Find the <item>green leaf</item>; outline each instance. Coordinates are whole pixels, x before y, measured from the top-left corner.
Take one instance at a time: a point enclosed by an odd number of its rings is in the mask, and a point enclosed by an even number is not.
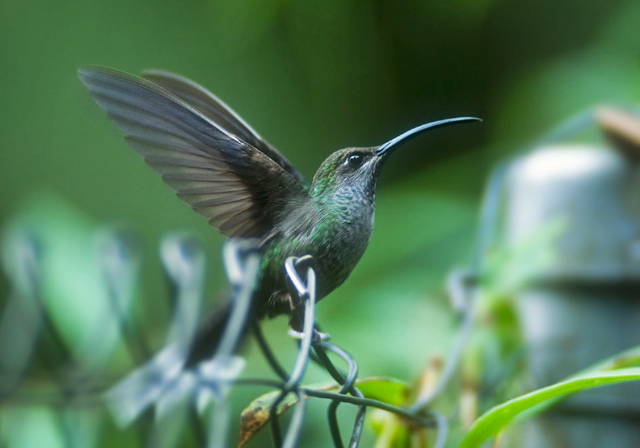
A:
[[[281,394],[281,390],[277,390],[262,395],[251,402],[243,411],[241,415],[241,423],[239,447],[243,446],[263,428],[270,421],[270,409]],[[290,393],[280,402],[276,410],[278,416],[296,404],[298,400],[296,394]],[[326,391],[338,389],[338,385],[334,382],[325,382],[321,383],[316,383],[305,387],[310,389]]]
[[[513,399],[491,409],[478,419],[466,435],[461,444],[460,448],[471,448],[478,447],[485,441],[496,434],[512,420],[527,411],[550,400],[555,400],[582,390],[622,382],[640,380],[640,368],[635,367],[611,371],[591,373],[577,376],[567,380],[532,392]]]
[[[270,421],[270,409],[281,394],[280,389],[262,395],[251,402],[243,411],[241,415],[241,425],[239,447],[243,446],[263,428]],[[399,406],[405,404],[410,392],[407,384],[397,379],[380,377],[371,377],[355,381],[357,386],[366,398],[378,400],[392,405]],[[298,402],[295,394],[290,393],[279,403],[275,413],[279,416]],[[310,384],[302,388],[320,391],[338,391],[339,385],[333,381]]]
[[[406,382],[392,378],[382,377],[370,377],[362,379],[356,381],[356,385],[366,398],[380,401],[395,406],[405,406],[410,395],[410,390]]]

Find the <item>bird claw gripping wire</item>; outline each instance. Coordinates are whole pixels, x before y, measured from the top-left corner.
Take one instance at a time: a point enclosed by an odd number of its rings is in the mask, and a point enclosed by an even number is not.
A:
[[[305,336],[305,331],[300,331],[304,326],[305,318],[304,313],[311,294],[315,292],[315,268],[313,259],[309,254],[299,258],[291,257],[285,261],[285,268],[288,280],[291,299],[291,305],[293,312],[290,321],[290,328],[288,334],[295,339],[303,340]],[[315,329],[315,321],[311,339],[311,345],[314,346],[323,341],[330,340],[330,335],[326,333],[322,333]],[[311,286],[309,279],[310,272],[313,272],[314,280]],[[307,276],[306,281],[301,277],[300,272],[304,272]]]
[[[339,394],[352,393],[358,397],[363,398],[361,394],[354,385],[357,374],[357,363],[345,352],[332,344],[321,341],[329,336],[315,329],[316,276],[313,266],[313,259],[309,256],[299,258],[291,257],[286,260],[285,267],[289,280],[289,287],[292,298],[301,310],[299,321],[303,331],[291,330],[289,334],[301,339],[295,364],[291,374],[287,377],[286,373],[279,397],[270,408],[270,417],[273,441],[276,447],[294,447],[300,433],[305,408],[304,403],[309,391],[299,385],[311,357],[310,350],[312,345],[319,356],[318,361],[334,378],[338,383],[342,385]],[[280,431],[277,409],[278,405],[289,393],[294,393],[298,398],[293,417],[284,438]],[[340,434],[336,412],[339,402],[334,400],[328,410],[329,423],[335,447],[343,447]],[[349,446],[354,447],[358,445],[363,426],[365,411],[365,407],[360,405]],[[345,378],[339,373],[324,351],[331,350],[349,363],[349,375]],[[268,348],[263,342],[262,347],[265,354],[271,357]],[[300,274],[301,269],[306,275],[304,280]],[[280,367],[276,366],[280,372],[284,373]]]

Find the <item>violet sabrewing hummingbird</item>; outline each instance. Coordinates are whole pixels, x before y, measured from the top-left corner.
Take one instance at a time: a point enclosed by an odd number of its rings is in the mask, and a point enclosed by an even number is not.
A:
[[[431,122],[414,128],[380,146],[342,149],[331,154],[318,169],[310,185],[290,162],[218,98],[199,85],[179,75],[161,71],[145,71],[142,78],[104,67],[83,67],[77,72],[93,98],[126,135],[126,140],[182,199],[227,237],[255,238],[259,240],[262,258],[258,284],[253,301],[253,314],[259,318],[288,313],[292,327],[300,331],[300,320],[288,291],[284,263],[288,257],[310,255],[314,258],[318,286],[317,299],[321,299],[343,283],[354,269],[368,245],[373,230],[376,186],[381,169],[391,154],[403,143],[427,130],[447,125],[479,120],[472,117],[461,117]],[[211,356],[214,352],[229,311],[223,309],[204,322],[192,346],[187,365],[193,365]]]

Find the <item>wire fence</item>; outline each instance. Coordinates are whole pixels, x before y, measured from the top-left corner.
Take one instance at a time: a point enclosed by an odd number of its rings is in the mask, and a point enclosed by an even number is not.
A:
[[[104,446],[96,439],[89,443],[87,434],[100,432],[112,418],[122,426],[134,424],[140,446],[183,446],[178,442],[186,427],[196,446],[225,447],[229,445],[231,421],[235,421],[228,393],[235,387],[262,385],[273,388],[278,394],[271,402],[266,420],[274,447],[298,447],[309,399],[327,400],[327,427],[335,447],[356,447],[360,443],[367,408],[377,408],[394,413],[418,428],[427,428],[437,434],[434,447],[443,447],[447,439],[447,418],[429,409],[430,403],[443,391],[455,372],[471,322],[471,306],[463,306],[465,316],[455,351],[437,385],[428,396],[419,397],[413,405],[402,408],[364,396],[357,386],[358,364],[352,356],[337,345],[326,340],[315,320],[316,277],[311,256],[287,259],[285,266],[293,302],[300,304],[304,318],[295,361],[290,369],[282,365],[263,334],[260,323],[251,319],[250,306],[260,266],[260,256],[255,240],[229,240],[224,249],[224,263],[232,292],[233,309],[215,357],[192,368],[184,367],[189,348],[198,326],[202,303],[205,257],[200,245],[190,237],[171,235],[162,242],[161,257],[172,292],[173,317],[168,329],[164,348],[154,355],[143,333],[131,320],[128,310],[132,302],[140,268],[139,244],[126,232],[105,233],[101,238],[100,263],[109,303],[108,313],[117,320],[118,334],[138,368],[116,384],[103,372],[110,353],[93,353],[100,360],[88,365],[65,341],[42,294],[42,245],[34,235],[24,232],[14,235],[10,243],[10,258],[5,267],[11,290],[0,315],[0,410],[30,405],[43,406],[51,410],[61,446],[76,447]],[[240,378],[245,360],[233,352],[248,327],[277,380]],[[320,390],[302,385],[309,363],[318,364],[337,384],[334,390]],[[463,303],[468,295],[468,277],[453,279],[451,291]],[[356,406],[356,418],[352,423],[341,421],[337,414],[339,406]],[[0,433],[0,446],[11,447],[15,438]],[[7,432],[7,419],[0,418],[0,428]],[[286,409],[290,417],[284,426],[282,417]],[[103,412],[105,402],[110,410],[111,418]]]
[[[434,447],[443,448],[448,440],[448,418],[430,409],[433,402],[452,386],[474,323],[481,272],[485,272],[485,256],[499,241],[502,200],[511,159],[497,167],[488,182],[482,208],[474,259],[470,271],[454,271],[448,279],[448,293],[461,318],[451,350],[435,386],[403,408],[366,397],[358,388],[358,363],[348,352],[325,339],[315,320],[316,277],[311,256],[288,259],[285,266],[294,303],[301,303],[304,318],[295,361],[290,370],[279,361],[262,332],[261,323],[250,319],[250,304],[260,265],[260,255],[253,240],[230,240],[224,249],[224,263],[232,290],[233,310],[215,357],[191,369],[184,368],[188,351],[200,321],[205,275],[205,254],[198,242],[184,235],[168,235],[161,244],[161,257],[171,293],[172,317],[162,349],[154,355],[146,336],[131,318],[130,310],[140,275],[140,246],[132,235],[121,231],[105,232],[100,239],[99,261],[106,296],[105,321],[115,322],[115,333],[138,368],[118,383],[104,371],[114,349],[102,341],[108,338],[108,324],[87,337],[84,352],[71,345],[44,294],[46,244],[36,234],[21,229],[5,238],[2,259],[9,290],[0,310],[0,448],[44,445],[14,442],[22,437],[17,427],[24,424],[23,414],[6,412],[24,407],[50,410],[51,424],[60,446],[84,448],[113,445],[98,439],[102,430],[114,420],[122,426],[134,423],[139,446],[178,447],[186,429],[194,446],[223,447],[230,445],[230,428],[235,415],[228,396],[233,388],[261,385],[276,391],[260,424],[268,425],[275,448],[299,446],[308,400],[328,400],[326,425],[335,447],[357,447],[362,437],[366,409],[376,408],[391,412],[418,428],[425,428],[435,434]],[[240,378],[245,361],[233,351],[248,328],[277,380]],[[551,131],[541,142],[556,142],[585,129],[595,120],[592,110]],[[333,390],[321,390],[303,385],[308,363],[318,364],[337,385]],[[337,412],[340,406],[353,406],[357,409],[354,423],[340,421]],[[282,417],[286,409],[291,415],[286,426]],[[103,412],[105,402],[111,410],[109,417]]]

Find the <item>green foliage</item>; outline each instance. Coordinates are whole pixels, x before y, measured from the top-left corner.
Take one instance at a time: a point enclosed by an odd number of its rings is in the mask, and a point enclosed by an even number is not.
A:
[[[491,409],[480,417],[474,424],[463,440],[460,448],[469,448],[480,447],[483,442],[495,435],[515,418],[522,414],[529,417],[535,414],[532,410],[541,410],[546,402],[554,402],[568,395],[592,388],[623,382],[640,380],[640,368],[634,367],[581,374],[564,381],[529,393],[508,401]]]
[[[64,340],[83,363],[121,375],[133,366],[119,351],[113,323],[104,313],[106,297],[96,258],[96,237],[104,226],[123,223],[142,237],[141,284],[127,313],[135,312],[136,324],[156,342],[167,327],[166,285],[157,257],[157,244],[168,230],[186,228],[198,232],[207,245],[210,302],[225,285],[219,255],[222,238],[170,192],[127,146],[120,135],[88,97],[75,72],[80,64],[103,64],[136,73],[147,67],[177,71],[209,87],[291,160],[309,179],[322,160],[337,147],[378,144],[420,122],[464,114],[481,116],[483,125],[447,131],[415,141],[390,161],[381,179],[375,229],[369,250],[348,282],[318,306],[319,321],[358,361],[364,376],[416,377],[428,358],[447,352],[456,324],[442,291],[447,271],[467,262],[473,249],[478,201],[490,167],[572,115],[602,103],[635,103],[640,95],[637,25],[640,3],[620,0],[426,2],[413,0],[390,2],[308,2],[300,0],[178,1],[28,2],[0,1],[0,58],[4,62],[0,85],[3,125],[0,134],[0,214],[3,218],[3,261],[7,278],[0,278],[1,303],[9,296],[15,253],[13,243],[26,229],[43,240],[44,299]],[[542,243],[554,230],[518,254],[496,254],[481,315],[494,327],[475,335],[464,379],[475,379],[518,351],[518,324],[508,299],[532,265],[546,258]],[[16,405],[10,414],[3,403],[0,415],[13,432],[0,431],[0,443],[10,447],[56,445],[57,435],[46,425],[57,412]],[[268,336],[287,359],[294,350],[284,334],[285,321],[267,322]],[[309,416],[310,447],[329,445],[324,411],[316,420]],[[252,349],[247,354],[253,377],[269,371]],[[94,431],[108,445],[122,430],[108,425]],[[254,398],[250,391],[240,391],[234,396],[238,409]],[[449,396],[439,404],[451,408],[458,402]],[[20,340],[14,337],[0,343],[19,347]],[[122,436],[135,447],[133,430]],[[586,376],[580,385],[590,385],[595,378]],[[87,338],[97,327],[101,337]],[[23,432],[13,424],[24,421]]]
[[[104,364],[120,338],[118,331],[118,318],[113,312],[101,266],[101,235],[95,222],[59,198],[51,197],[42,197],[25,207],[5,228],[2,242],[4,267],[8,277],[15,279],[19,274],[22,259],[19,255],[26,238],[32,238],[37,242],[40,282],[38,294],[46,310],[50,315],[56,328],[61,332],[63,341],[87,367]],[[126,278],[122,278],[122,287],[131,290],[133,286]],[[120,303],[123,312],[127,314],[130,303]],[[24,286],[20,293],[25,294]],[[128,299],[134,299],[131,294]],[[135,272],[129,274],[134,277]]]
[[[280,398],[281,392],[277,390],[260,396],[251,402],[244,410],[241,417],[240,446],[244,446],[251,439],[270,421],[270,409]],[[356,385],[366,398],[377,400],[393,406],[401,406],[405,404],[410,391],[406,384],[399,380],[388,378],[364,378],[356,381]],[[293,406],[298,402],[297,395],[290,393],[277,404],[276,415],[280,415]],[[326,391],[338,392],[340,386],[333,382],[324,382],[303,386],[303,390]]]

